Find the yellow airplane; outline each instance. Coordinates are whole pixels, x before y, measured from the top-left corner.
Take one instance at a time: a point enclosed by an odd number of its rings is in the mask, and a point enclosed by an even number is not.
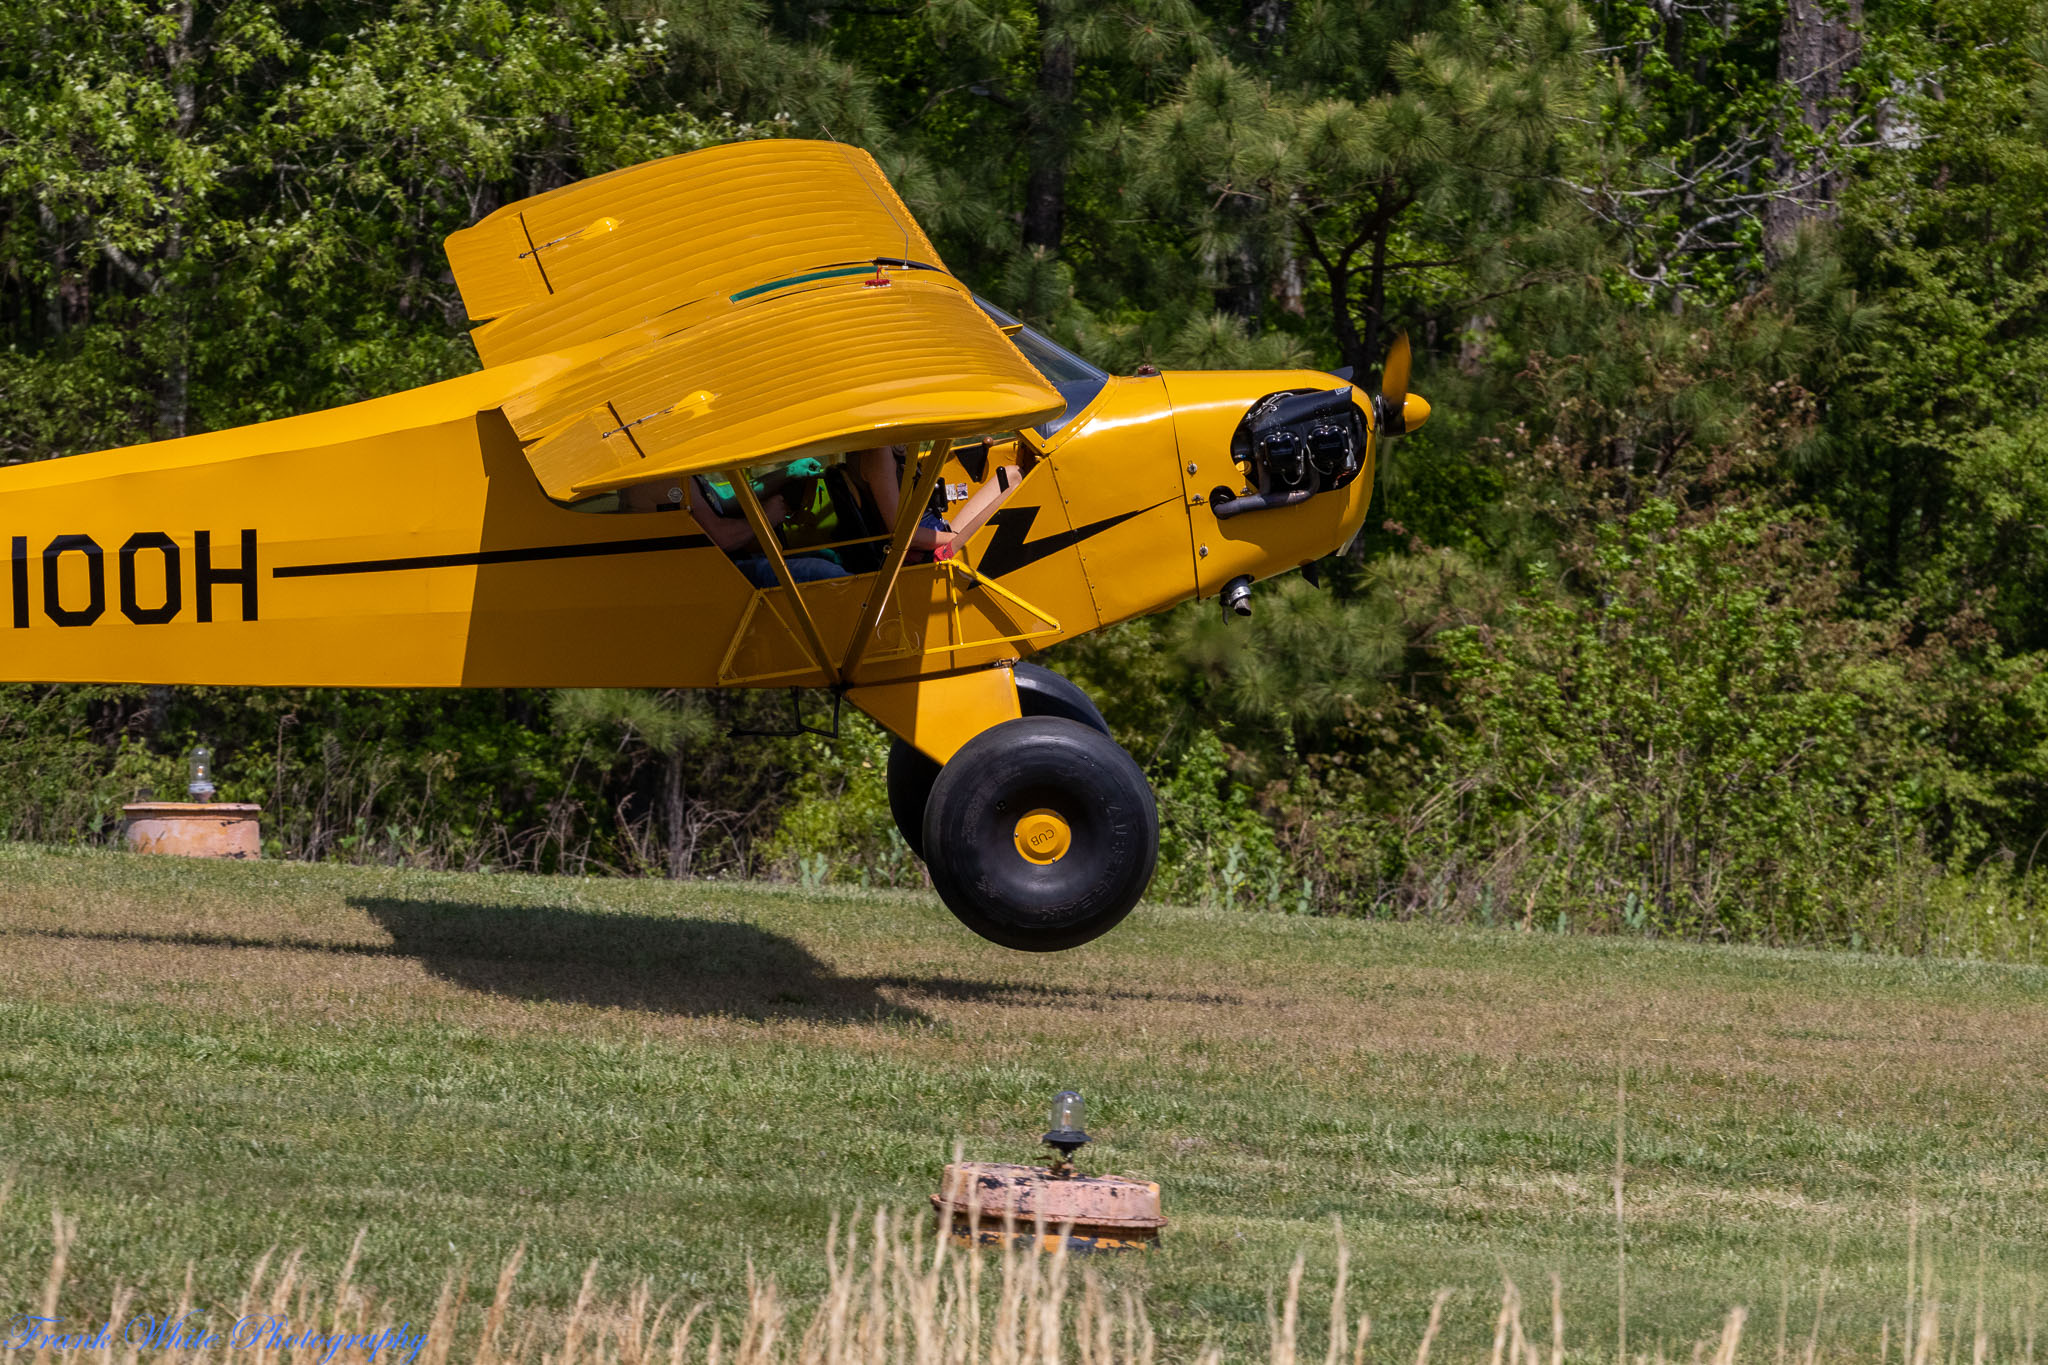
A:
[[[1046,952],[1085,943],[1121,921],[1145,890],[1157,862],[1158,818],[1148,782],[1082,691],[1026,658],[1062,640],[1199,596],[1246,615],[1251,584],[1336,552],[1359,530],[1371,496],[1376,437],[1415,429],[1430,409],[1407,390],[1407,342],[1397,342],[1376,398],[1323,371],[1106,374],[977,299],[953,276],[870,157],[840,144],[774,139],[721,146],[613,172],[507,206],[446,241],[484,369],[441,384],[266,424],[0,470],[0,534],[8,538],[9,639],[0,681],[339,686],[825,688],[895,736],[887,779],[895,821],[949,908],[976,933],[1013,948]]]

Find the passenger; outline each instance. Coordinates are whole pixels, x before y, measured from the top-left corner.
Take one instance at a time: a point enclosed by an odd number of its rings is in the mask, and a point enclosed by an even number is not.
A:
[[[690,513],[705,533],[727,555],[754,586],[765,589],[780,585],[770,560],[762,553],[752,529],[743,515],[720,512],[706,480],[699,475],[690,479],[689,498]],[[798,554],[784,556],[792,579],[800,583],[848,576],[847,568],[825,554]],[[782,490],[776,490],[760,499],[765,522],[772,529],[783,525],[791,514]]]
[[[855,455],[856,470],[874,501],[885,531],[894,534],[896,510],[902,499],[901,477],[908,450],[900,444],[860,450]],[[911,540],[911,550],[907,563],[949,558],[952,553],[951,528],[941,514],[943,492],[935,488],[931,501],[921,513]]]

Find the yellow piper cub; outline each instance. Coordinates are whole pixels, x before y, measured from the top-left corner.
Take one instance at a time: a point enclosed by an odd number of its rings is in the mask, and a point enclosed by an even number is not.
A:
[[[1337,551],[1361,526],[1372,491],[1375,438],[1419,426],[1429,406],[1406,391],[1407,343],[1398,342],[1377,399],[1324,372],[1194,372],[1111,377],[980,301],[952,275],[870,157],[839,144],[778,139],[723,146],[607,174],[505,207],[446,242],[485,368],[468,376],[360,404],[239,429],[0,470],[0,533],[9,541],[7,640],[0,680],[394,687],[806,687],[831,689],[895,735],[888,776],[893,814],[948,907],[975,932],[1012,948],[1045,951],[1083,944],[1117,924],[1147,888],[1157,858],[1157,813],[1146,779],[1078,688],[1024,658],[1059,641],[1200,595],[1247,613],[1250,584]]]

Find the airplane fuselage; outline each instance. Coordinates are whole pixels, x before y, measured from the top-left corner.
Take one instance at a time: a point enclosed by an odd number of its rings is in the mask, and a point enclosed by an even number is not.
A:
[[[787,618],[782,589],[755,590],[685,511],[592,514],[547,499],[497,404],[551,363],[543,357],[324,413],[194,437],[0,469],[0,536],[9,549],[1,679],[37,681],[403,687],[484,686],[777,686],[825,684]],[[1266,578],[1333,551],[1361,524],[1372,485],[1370,468],[1351,484],[1291,506],[1218,520],[1217,490],[1239,491],[1244,475],[1230,457],[1230,434],[1254,398],[1279,389],[1339,387],[1318,372],[1189,372],[1111,381],[1089,406],[1048,440],[1026,432],[1030,472],[958,558],[975,578],[933,563],[903,570],[860,683],[945,674],[1017,658],[1090,630],[1216,592],[1237,575]],[[806,584],[800,590],[829,647],[843,648],[874,574]]]

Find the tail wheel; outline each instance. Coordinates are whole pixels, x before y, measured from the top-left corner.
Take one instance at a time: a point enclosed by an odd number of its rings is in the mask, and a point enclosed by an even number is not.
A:
[[[885,775],[891,817],[914,856],[923,859],[924,811],[941,766],[900,738],[892,742]],[[1064,677],[1040,665],[1020,662],[1013,667],[1022,715],[1059,717],[1082,723],[1108,737],[1110,730],[1097,707],[1082,689]]]
[[[923,844],[934,886],[949,909],[974,932],[1003,946],[1026,951],[1054,951],[1078,946],[1110,930],[1128,914],[1150,882],[1157,860],[1158,824],[1153,795],[1135,760],[1108,737],[1077,721],[1054,717],[1028,717],[1003,723],[973,738],[939,773],[925,810]]]

